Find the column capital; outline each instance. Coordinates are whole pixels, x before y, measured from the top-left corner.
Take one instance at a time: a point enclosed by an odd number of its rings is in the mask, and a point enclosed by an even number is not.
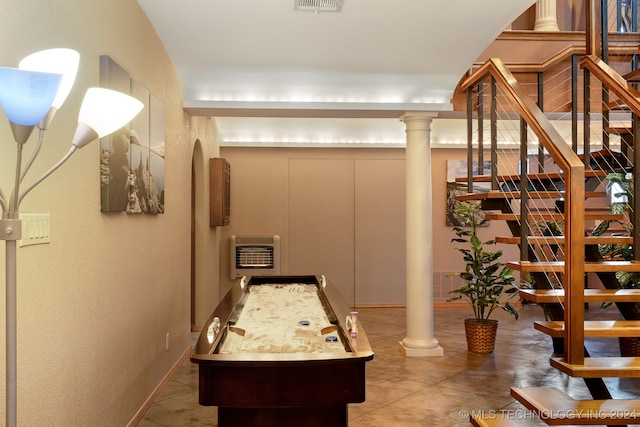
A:
[[[433,119],[437,117],[439,113],[437,112],[410,111],[406,111],[400,116],[399,120],[406,123],[406,122],[416,120],[423,120],[430,123]]]
[[[438,113],[436,112],[406,112],[399,118],[405,125],[406,131],[412,131],[419,130],[430,131],[430,126],[433,118],[437,117]]]

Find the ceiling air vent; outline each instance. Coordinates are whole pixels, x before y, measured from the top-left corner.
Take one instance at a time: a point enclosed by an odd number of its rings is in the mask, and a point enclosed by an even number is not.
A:
[[[319,12],[341,12],[344,0],[294,0],[294,11],[310,11],[318,13]]]

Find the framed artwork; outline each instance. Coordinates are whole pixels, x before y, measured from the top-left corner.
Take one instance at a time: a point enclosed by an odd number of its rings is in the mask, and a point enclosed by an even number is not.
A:
[[[164,173],[165,153],[165,110],[163,105],[154,97],[150,95],[150,116],[151,120],[150,127],[149,158],[148,168],[149,176],[149,182],[145,196],[147,201],[148,213],[164,213],[164,183],[165,177]]]
[[[100,141],[100,170],[101,212],[149,213],[153,214],[164,213],[164,158],[165,136],[165,115],[164,106],[150,94],[148,90],[131,78],[127,71],[105,54],[100,59],[100,71],[101,83],[103,87],[129,94],[142,102],[144,106],[141,112],[127,125]]]
[[[457,177],[467,177],[467,160],[447,160],[447,187],[446,198],[446,226],[452,227],[462,225],[455,216],[455,208],[458,204],[457,195],[467,194],[467,182],[455,182]],[[490,183],[474,184],[474,188],[489,191],[490,187]],[[484,174],[490,173],[491,161],[483,161],[483,168]],[[477,161],[474,161],[473,168],[473,176],[478,176],[478,166]]]

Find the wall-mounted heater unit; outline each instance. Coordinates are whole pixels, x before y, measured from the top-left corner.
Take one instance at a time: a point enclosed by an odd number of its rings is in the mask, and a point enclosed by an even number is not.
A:
[[[246,275],[280,275],[280,236],[276,235],[268,236],[240,236],[232,235],[230,245],[230,278],[233,280]]]

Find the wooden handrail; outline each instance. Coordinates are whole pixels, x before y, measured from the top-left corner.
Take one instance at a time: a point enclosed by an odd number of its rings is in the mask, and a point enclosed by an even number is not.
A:
[[[491,77],[495,82],[496,86],[501,88],[512,107],[517,111],[538,139],[539,144],[543,146],[563,172],[566,191],[564,195],[565,219],[565,233],[573,237],[565,242],[565,252],[566,256],[564,264],[563,284],[566,292],[564,313],[566,329],[566,338],[564,342],[564,359],[571,364],[581,364],[584,360],[584,296],[583,292],[584,276],[584,217],[585,187],[584,183],[585,169],[584,164],[562,137],[540,109],[526,93],[501,59],[491,58],[461,83],[461,90],[466,91]]]
[[[543,145],[561,169],[566,171],[572,168],[580,168],[584,176],[584,164],[542,112],[534,102],[527,96],[517,80],[500,59],[496,58],[491,58],[479,69],[461,83],[461,90],[467,90],[472,86],[479,84],[490,75],[494,77],[499,86],[510,95],[510,100],[521,116],[528,124],[539,139],[539,143]]]
[[[640,114],[640,92],[637,90],[618,73],[601,59],[592,55],[582,57],[580,63],[581,67],[588,69],[591,73],[592,77],[596,78],[602,82],[604,86],[614,93],[636,114]]]
[[[584,42],[584,34],[582,34],[580,40],[575,40],[572,45],[566,46],[543,60],[538,62],[504,62],[512,73],[534,73],[543,72],[550,69],[558,64],[569,60],[574,55],[583,56],[587,54],[585,45],[578,45],[577,42]],[[614,41],[609,43],[609,56],[629,56],[637,54],[640,49],[638,41],[634,40],[629,42],[618,41],[618,44]],[[474,62],[472,68],[474,70],[481,66],[484,62]],[[539,40],[540,35],[536,32],[536,40]]]

